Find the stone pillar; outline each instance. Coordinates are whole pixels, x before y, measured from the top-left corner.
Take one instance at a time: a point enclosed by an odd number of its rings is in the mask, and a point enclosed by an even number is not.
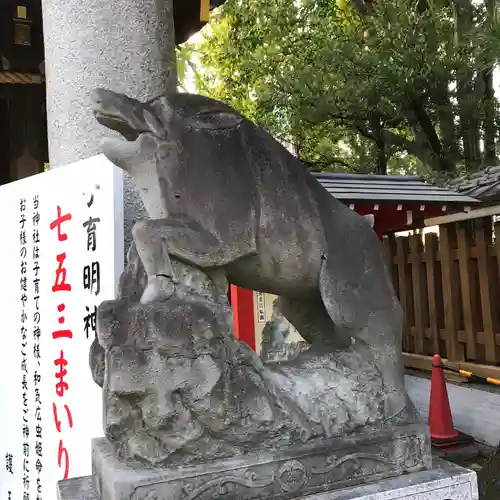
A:
[[[155,97],[176,87],[175,52],[172,0],[59,0],[42,0],[46,60],[47,105],[49,152],[51,169],[99,154],[99,143],[104,135],[114,133],[97,124],[91,111],[90,94],[95,87],[103,87],[143,100]],[[145,217],[144,207],[130,177],[124,174],[125,247],[131,238],[130,230],[136,219]]]

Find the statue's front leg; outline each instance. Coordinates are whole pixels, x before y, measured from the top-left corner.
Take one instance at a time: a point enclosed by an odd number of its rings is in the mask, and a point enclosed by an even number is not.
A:
[[[256,253],[256,243],[249,231],[246,235],[244,229],[231,233],[229,237],[224,239],[207,229],[198,221],[186,219],[162,218],[164,219],[148,219],[137,222],[132,230],[137,249],[147,273],[151,275],[172,276],[173,272],[169,257],[169,254],[181,261],[199,268],[211,268],[222,267],[236,260]]]
[[[170,256],[195,267],[203,269],[222,267],[238,259],[255,253],[255,246],[252,239],[236,236],[228,241],[222,241],[196,221],[165,218],[143,220],[136,223],[133,229],[133,235],[137,250],[148,276],[148,285],[143,295],[142,302],[149,301],[158,296],[164,296],[170,288],[175,274],[170,260]]]
[[[174,276],[167,245],[158,232],[149,229],[150,220],[138,221],[134,226],[132,232],[136,248],[147,275],[147,284],[141,297],[141,302],[144,303],[157,301],[168,298],[173,294],[174,290],[172,279]]]
[[[141,260],[148,277],[157,276],[166,277],[173,277],[173,271],[169,255],[167,242],[162,238],[162,234],[155,230],[152,222],[158,222],[151,220],[144,220],[136,223],[133,228],[132,232],[137,251]]]

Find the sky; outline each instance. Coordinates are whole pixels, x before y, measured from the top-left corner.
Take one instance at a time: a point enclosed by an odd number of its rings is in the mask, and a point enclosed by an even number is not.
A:
[[[187,66],[186,71],[184,85],[185,91],[192,93],[197,93],[197,90],[194,81],[192,68],[188,67]],[[200,43],[203,39],[203,32],[199,31],[190,38],[188,42],[195,43]],[[199,71],[202,71],[201,67]]]

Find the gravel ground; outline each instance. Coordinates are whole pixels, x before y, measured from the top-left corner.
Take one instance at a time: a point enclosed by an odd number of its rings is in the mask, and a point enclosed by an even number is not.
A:
[[[493,453],[480,464],[482,466],[478,473],[478,480],[480,500],[500,500],[500,445]]]

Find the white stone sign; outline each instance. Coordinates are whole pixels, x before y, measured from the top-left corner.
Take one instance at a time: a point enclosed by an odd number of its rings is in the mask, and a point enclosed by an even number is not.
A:
[[[97,304],[115,297],[117,283],[123,267],[123,204],[121,171],[100,155],[77,163],[53,170],[0,187],[0,207],[2,230],[0,257],[0,337],[0,400],[2,404],[0,427],[0,500],[56,500],[56,481],[69,477],[91,474],[91,439],[102,435],[102,400],[100,388],[93,382],[89,367],[89,349],[95,337],[95,314]]]

